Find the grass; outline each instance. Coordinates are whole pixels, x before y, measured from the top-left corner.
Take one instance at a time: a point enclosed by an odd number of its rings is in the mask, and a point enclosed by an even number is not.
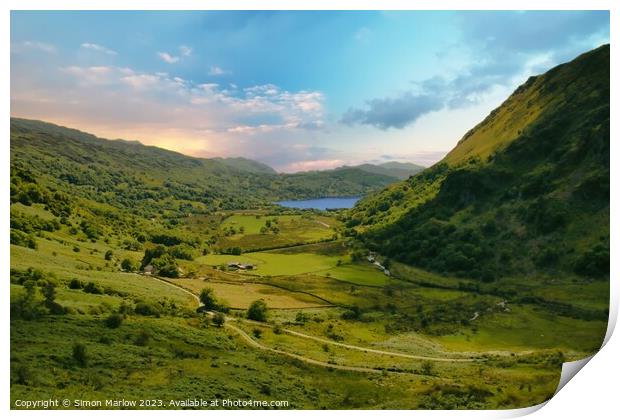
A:
[[[209,288],[213,289],[216,297],[229,305],[232,309],[247,309],[254,300],[263,299],[270,309],[300,309],[321,306],[325,306],[326,302],[304,293],[295,293],[276,287],[268,285],[255,283],[228,283],[208,281],[197,279],[173,279],[172,282],[181,286],[198,294],[204,288]]]
[[[330,277],[347,282],[359,285],[368,286],[385,286],[389,281],[391,279],[375,266],[363,263],[359,263],[355,264],[346,264],[331,268],[317,273],[318,274]]]
[[[436,338],[436,341],[451,351],[481,351],[496,350],[517,351],[535,348],[540,349],[547,349],[558,348],[567,353],[578,353],[577,359],[593,353],[599,349],[606,331],[607,323],[600,321],[588,321],[552,315],[535,309],[530,306],[516,306],[511,306],[511,312],[488,315],[483,316],[473,323],[475,330],[469,328],[459,333]]]
[[[130,317],[117,329],[104,328],[102,318],[88,315],[46,317],[33,321],[12,320],[11,325],[11,408],[17,399],[37,399],[60,398],[91,400],[124,399],[133,401],[141,399],[170,400],[204,399],[208,400],[223,399],[288,400],[291,408],[305,409],[330,408],[416,408],[429,386],[443,386],[447,381],[432,377],[421,381],[390,374],[378,375],[339,371],[311,366],[285,357],[250,349],[226,330],[204,325],[199,319]],[[80,341],[86,346],[88,361],[87,367],[79,367],[72,359],[72,345]],[[149,338],[145,345],[138,345],[136,338],[146,333]]]
[[[335,218],[315,215],[285,215],[277,216],[263,215],[233,214],[224,220],[221,226],[222,233],[227,229],[233,228],[238,232],[232,236],[221,236],[217,245],[222,249],[234,247],[239,247],[246,251],[275,248],[327,240],[333,237],[336,232],[334,228],[339,225]],[[277,234],[270,231],[263,233],[259,232],[268,219],[280,230]],[[245,229],[243,233],[238,233],[241,227]]]
[[[89,399],[132,398],[187,398],[220,394],[259,399],[288,395],[295,408],[345,407],[354,408],[417,408],[439,403],[439,407],[516,407],[539,403],[553,392],[560,371],[545,364],[546,352],[527,360],[503,358],[467,365],[444,362],[433,363],[431,376],[424,373],[421,361],[376,355],[283,334],[261,327],[261,344],[329,363],[410,372],[406,374],[367,375],[313,367],[299,361],[250,348],[227,330],[210,327],[193,311],[197,302],[187,293],[154,278],[118,272],[117,261],[126,256],[139,261],[141,253],[122,250],[115,241],[85,242],[63,230],[37,237],[37,251],[11,245],[11,267],[24,270],[31,267],[54,273],[59,282],[56,302],[71,309],[71,315],[45,317],[32,321],[12,320],[12,398],[49,398],[51,389],[55,397],[80,395]],[[397,274],[406,273],[408,282],[389,277],[368,263],[351,263],[347,251],[340,240],[239,255],[208,254],[193,261],[180,261],[182,266],[210,279],[193,278],[169,280],[196,293],[206,286],[214,289],[216,295],[234,309],[245,310],[255,299],[264,299],[269,307],[269,320],[290,329],[329,340],[339,336],[346,344],[427,356],[460,357],[476,352],[501,351],[563,351],[568,359],[582,357],[598,346],[605,323],[560,317],[522,305],[509,304],[510,313],[485,313],[468,326],[453,326],[451,332],[430,333],[408,330],[388,331],[387,327],[404,315],[417,318],[416,305],[426,310],[442,305],[462,305],[463,317],[470,318],[475,303],[493,307],[500,299],[456,290],[459,281],[405,266],[396,266]],[[177,317],[164,315],[160,318],[129,315],[118,329],[105,328],[103,320],[124,301],[160,300],[164,297],[190,309]],[[606,290],[599,284],[570,284],[560,297],[555,283],[547,282],[537,289],[542,297],[560,299],[587,291],[583,306],[594,308]],[[95,295],[67,288],[68,280],[75,277],[85,282],[92,281],[126,296]],[[443,394],[470,387],[485,389],[490,393],[479,402],[453,400]],[[90,359],[88,367],[77,367],[71,357],[71,347],[76,340],[85,343]],[[210,268],[232,261],[255,263],[258,269],[246,272],[227,272]],[[362,308],[361,320],[345,320],[340,317],[353,304]],[[535,280],[522,280],[523,288],[536,289]],[[11,298],[21,293],[22,286],[11,284]],[[149,336],[147,345],[135,344],[143,332]],[[113,249],[115,261],[104,260],[105,251]],[[301,324],[295,319],[300,311],[308,316]],[[254,327],[243,325],[250,336]],[[45,210],[34,208],[43,218]],[[392,304],[396,314],[385,309]]]
[[[335,266],[340,258],[333,256],[328,256],[309,253],[287,254],[264,252],[245,254],[259,263],[257,269],[251,272],[254,274],[273,276],[302,274],[322,271]]]
[[[198,263],[213,266],[219,266],[223,264],[225,265],[231,262],[250,263],[257,264],[261,262],[261,260],[254,258],[248,254],[244,254],[239,256],[235,255],[209,254],[208,255],[199,257],[194,260]]]
[[[30,267],[36,268],[46,272],[52,272],[59,280],[66,282],[75,277],[85,283],[92,282],[115,291],[126,293],[134,298],[148,300],[159,299],[165,297],[183,306],[194,306],[194,300],[182,291],[171,288],[154,279],[139,275],[114,271],[110,267],[106,270],[88,269],[96,263],[100,267],[104,266],[105,261],[102,254],[95,256],[85,252],[77,257],[71,249],[71,245],[66,246],[54,241],[37,239],[39,249],[33,250],[27,248],[11,245],[11,268],[25,270]],[[92,247],[89,243],[87,246]]]

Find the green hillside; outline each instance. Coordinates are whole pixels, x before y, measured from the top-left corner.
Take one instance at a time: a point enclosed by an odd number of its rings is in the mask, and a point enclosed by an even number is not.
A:
[[[76,196],[123,208],[130,208],[145,215],[154,210],[153,202],[165,199],[174,203],[164,207],[170,210],[177,208],[185,201],[192,201],[209,210],[251,208],[278,200],[362,195],[396,181],[395,177],[367,172],[350,167],[331,171],[290,174],[278,174],[266,165],[243,158],[216,159],[200,159],[152,146],[145,146],[136,141],[107,140],[76,130],[39,121],[11,118],[11,166],[14,177],[25,176],[45,180],[44,184]],[[16,183],[13,190],[17,194],[18,187]]]
[[[252,160],[239,157],[234,158],[214,158],[211,160],[220,162],[230,167],[241,171],[254,173],[261,174],[276,174],[276,171],[268,165]]]
[[[491,282],[502,278],[555,277],[559,275],[580,279],[607,279],[609,274],[609,155],[610,144],[609,123],[609,45],[605,45],[536,77],[531,77],[483,121],[467,133],[454,149],[438,164],[407,180],[393,185],[360,201],[350,213],[347,223],[351,235],[357,234],[371,248],[396,260],[439,273]]]

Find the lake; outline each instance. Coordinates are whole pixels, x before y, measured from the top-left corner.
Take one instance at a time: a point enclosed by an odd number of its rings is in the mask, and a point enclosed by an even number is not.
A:
[[[345,209],[352,208],[361,197],[342,197],[340,198],[322,198],[303,200],[288,200],[276,202],[278,204],[284,207],[303,209],[316,209],[320,210],[333,209]]]

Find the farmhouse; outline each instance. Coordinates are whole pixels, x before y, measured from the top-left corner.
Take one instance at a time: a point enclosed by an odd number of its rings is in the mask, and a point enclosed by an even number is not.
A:
[[[230,262],[227,265],[229,269],[249,270],[253,270],[255,267],[255,265],[250,263]]]

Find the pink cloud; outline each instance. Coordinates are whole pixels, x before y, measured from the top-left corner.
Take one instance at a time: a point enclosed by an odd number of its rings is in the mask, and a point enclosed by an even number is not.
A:
[[[304,161],[294,162],[288,165],[285,169],[286,172],[290,172],[309,171],[331,169],[344,165],[345,161],[338,159],[328,159],[326,160],[310,160]]]

